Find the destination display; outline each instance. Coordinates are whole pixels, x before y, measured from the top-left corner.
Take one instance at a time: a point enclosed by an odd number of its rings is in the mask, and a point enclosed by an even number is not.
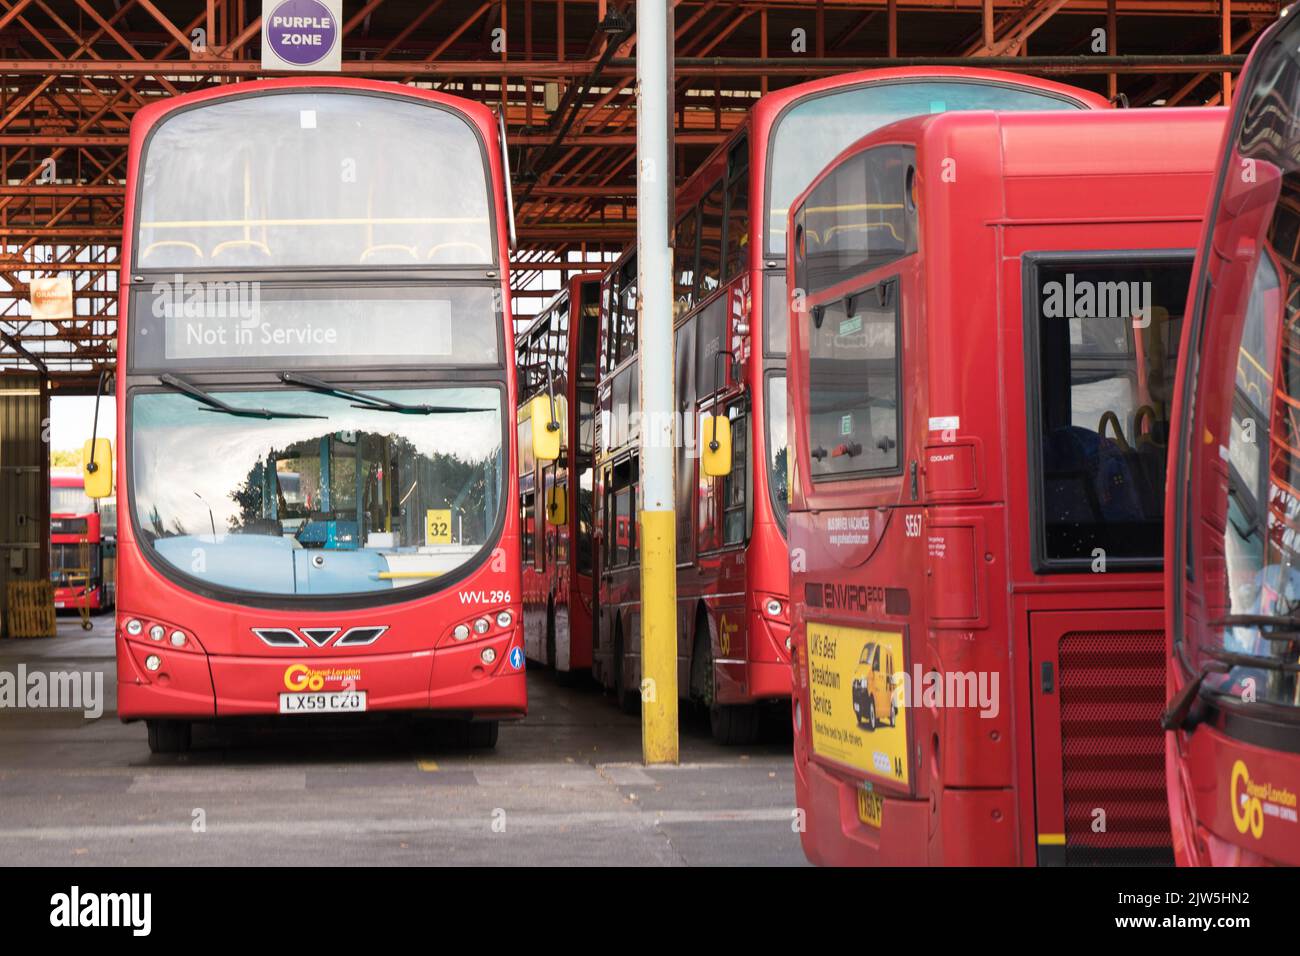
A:
[[[259,287],[259,283],[233,282],[154,283],[151,295],[137,296],[133,308],[134,367],[144,369],[181,366],[196,367],[232,364],[281,367],[308,359],[317,364],[497,364],[499,355],[497,323],[480,320],[496,313],[490,290],[482,288],[436,287],[363,290],[357,287],[325,289]]]

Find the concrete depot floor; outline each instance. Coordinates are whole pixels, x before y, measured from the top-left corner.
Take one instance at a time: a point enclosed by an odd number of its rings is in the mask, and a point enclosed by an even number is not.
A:
[[[311,718],[287,718],[271,724],[196,727],[192,752],[179,756],[151,756],[143,723],[124,725],[116,719],[111,615],[104,615],[84,634],[75,618],[62,618],[55,640],[0,640],[0,671],[102,671],[106,700],[103,717],[93,721],[74,711],[0,708],[0,865],[289,865],[338,864],[497,865],[804,865],[793,823],[794,794],[788,736],[774,720],[777,741],[743,749],[722,748],[711,741],[706,722],[690,715],[682,722],[680,767],[644,768],[640,763],[640,725],[596,689],[561,689],[549,672],[529,667],[530,715],[522,722],[503,724],[496,751],[459,751],[428,742],[405,720],[369,721],[359,725],[324,724]]]

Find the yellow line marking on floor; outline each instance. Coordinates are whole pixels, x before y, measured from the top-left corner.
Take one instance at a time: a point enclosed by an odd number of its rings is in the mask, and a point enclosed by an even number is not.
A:
[[[417,759],[417,767],[424,772],[436,772],[440,769],[436,761],[432,759]]]

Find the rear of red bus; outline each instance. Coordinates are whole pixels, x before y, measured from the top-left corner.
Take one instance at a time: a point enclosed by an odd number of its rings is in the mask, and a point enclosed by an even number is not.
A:
[[[1178,376],[1167,536],[1167,708],[1165,713],[1168,795],[1176,858],[1180,865],[1300,865],[1300,544],[1296,537],[1300,504],[1300,444],[1295,431],[1300,389],[1296,376],[1300,213],[1300,140],[1295,119],[1300,102],[1300,22],[1291,15],[1261,37],[1242,78],[1222,152],[1198,257]]]
[[[593,643],[593,560],[594,428],[600,273],[591,273],[570,277],[564,289],[519,337],[517,347],[521,422],[530,414],[529,401],[536,395],[553,395],[563,426],[559,459],[536,462],[527,443],[520,446],[520,514],[525,648],[528,658],[553,667],[560,683],[573,683],[591,670]]]
[[[494,745],[498,720],[521,717],[526,708],[520,625],[513,351],[507,273],[509,207],[499,128],[488,109],[454,97],[377,82],[314,78],[229,85],[151,105],[138,114],[131,128],[117,375],[120,522],[117,639],[119,716],[148,722],[151,749],[167,751],[188,747],[191,722],[225,717],[407,711],[461,719],[468,743]]]
[[[740,128],[697,168],[678,192],[673,243],[677,404],[688,423],[709,412],[733,419],[735,464],[728,476],[708,477],[698,469],[693,424],[677,451],[679,691],[708,705],[715,739],[736,744],[753,742],[760,729],[760,703],[785,700],[790,693],[789,566],[786,537],[789,485],[785,223],[791,201],[836,154],[868,131],[915,114],[974,109],[1105,109],[1108,103],[1090,92],[1031,77],[971,68],[898,68],[845,74],[794,86],[763,96]],[[606,429],[601,434],[606,467],[598,470],[597,514],[609,513],[608,528],[624,527],[636,485],[637,422],[619,413],[636,393],[636,259],[632,251],[607,273],[603,306],[600,401]],[[618,694],[639,681],[639,583],[635,540],[604,535],[594,673]]]
[[[792,441],[787,385],[788,317],[786,226],[792,202],[836,155],[868,133],[906,117],[969,110],[1105,110],[1109,102],[1094,93],[1041,78],[978,68],[901,67],[842,74],[792,86],[759,98],[745,130],[750,139],[751,186],[747,209],[762,210],[750,223],[744,288],[735,290],[733,315],[743,324],[728,341],[746,367],[742,377],[752,410],[751,442],[755,464],[754,535],[744,569],[748,609],[742,618],[748,630],[749,671],[739,673],[742,695],[747,685],[758,697],[789,694],[790,602],[800,597],[789,592],[791,558],[787,553]],[[728,222],[738,218],[728,210]]]
[[[1170,858],[1159,725],[1164,463],[1174,360],[1204,196],[1223,119],[1220,110],[973,114],[909,120],[874,134],[843,155],[793,207],[789,256],[802,296],[791,297],[791,367],[795,472],[791,525],[797,806],[806,814],[802,845],[813,862],[842,865],[1156,864]]]
[[[94,503],[84,492],[84,483],[80,474],[53,474],[51,478],[51,579],[54,586],[55,609],[82,609],[98,610],[109,603],[105,589],[101,520]]]

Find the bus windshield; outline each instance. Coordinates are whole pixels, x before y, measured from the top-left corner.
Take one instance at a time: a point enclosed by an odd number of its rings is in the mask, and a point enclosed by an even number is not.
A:
[[[470,561],[491,543],[498,523],[503,479],[501,390],[494,387],[366,388],[366,395],[401,403],[436,407],[426,414],[406,414],[344,397],[288,389],[215,392],[224,405],[244,409],[270,408],[278,415],[308,415],[262,419],[230,415],[178,392],[151,392],[132,396],[130,455],[134,514],[146,549],[185,578],[208,587],[260,595],[355,594],[431,583]]]
[[[1196,277],[1203,294],[1195,334],[1199,354],[1186,367],[1193,419],[1182,432],[1183,452],[1191,466],[1190,480],[1179,487],[1180,531],[1190,539],[1184,556],[1191,562],[1176,579],[1175,619],[1182,627],[1174,636],[1191,668],[1211,667],[1203,687],[1229,706],[1245,701],[1265,702],[1294,721],[1300,713],[1295,637],[1300,611],[1300,460],[1296,410],[1300,405],[1300,346],[1294,334],[1300,312],[1295,286],[1300,267],[1296,236],[1300,229],[1300,138],[1295,107],[1300,86],[1300,58],[1293,45],[1278,41],[1243,104],[1244,118],[1225,164],[1228,170],[1247,169],[1250,175],[1227,174],[1209,232],[1217,248],[1252,250],[1225,260],[1217,275]]]
[[[790,205],[827,163],[854,142],[878,128],[907,117],[956,110],[1016,110],[1083,109],[1085,105],[1052,92],[994,82],[944,79],[916,79],[878,82],[836,90],[799,101],[784,112],[773,127],[768,177],[767,256],[785,258],[786,222]]]
[[[94,513],[96,509],[92,500],[85,495],[84,488],[80,485],[75,486],[56,486],[51,488],[51,499],[50,510],[52,514],[58,514],[81,515]]]
[[[336,91],[266,92],[201,104],[164,119],[146,140],[139,183],[134,268],[239,270],[329,266],[340,267],[491,265],[495,260],[485,156],[479,138],[467,120],[443,107],[378,94]]]

